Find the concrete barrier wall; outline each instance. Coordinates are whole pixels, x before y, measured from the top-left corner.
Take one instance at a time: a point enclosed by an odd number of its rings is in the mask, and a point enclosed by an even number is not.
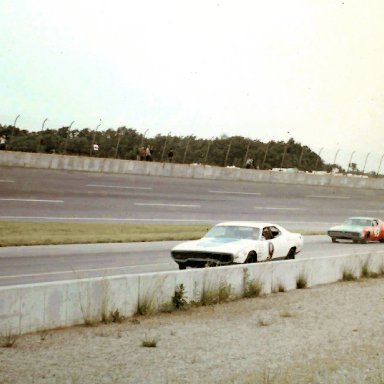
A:
[[[6,151],[0,151],[0,166],[11,166],[52,169],[97,172],[132,174],[151,175],[169,177],[248,181],[272,183],[331,186],[377,189],[384,189],[384,179],[348,177],[344,176],[321,175],[301,173],[291,173],[232,168],[204,166],[138,161],[60,155]]]
[[[335,282],[342,279],[343,271],[350,270],[358,278],[362,273],[362,267],[366,262],[371,272],[381,272],[384,267],[384,251],[375,253],[348,255],[241,265],[218,268],[190,269],[183,271],[174,271],[76,280],[5,287],[0,287],[0,337],[12,334],[21,334],[88,323],[98,322],[105,316],[116,310],[125,317],[130,317],[140,312],[150,311],[157,312],[169,307],[177,287],[183,284],[185,288],[185,296],[188,301],[201,302],[206,294],[217,295],[220,290],[225,289],[232,300],[241,297],[248,284],[256,281],[261,284],[263,295],[279,291],[279,286],[288,291],[296,288],[297,277],[301,274],[306,278],[308,287]]]

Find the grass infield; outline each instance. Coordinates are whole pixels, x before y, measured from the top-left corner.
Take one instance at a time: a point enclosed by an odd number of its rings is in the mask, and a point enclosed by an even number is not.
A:
[[[121,224],[99,223],[47,222],[5,221],[0,221],[0,247],[13,246],[19,246],[65,244],[104,243],[139,242],[181,240],[191,240],[200,238],[213,226],[209,224],[189,225],[167,224]],[[324,234],[324,232],[318,231],[297,231],[303,234],[312,235]]]
[[[44,222],[0,221],[0,247],[10,246],[33,245],[66,244],[103,243],[138,242],[176,240],[198,239],[207,232],[211,225],[184,225],[162,224],[116,224],[102,223]]]

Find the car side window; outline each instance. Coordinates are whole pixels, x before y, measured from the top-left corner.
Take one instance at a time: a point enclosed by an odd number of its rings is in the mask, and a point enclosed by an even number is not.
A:
[[[281,235],[281,233],[279,229],[274,226],[271,226],[270,229],[272,234],[272,238],[275,238]]]
[[[264,227],[263,229],[262,236],[267,240],[272,239],[278,237],[281,233],[276,227],[272,226],[268,227]]]

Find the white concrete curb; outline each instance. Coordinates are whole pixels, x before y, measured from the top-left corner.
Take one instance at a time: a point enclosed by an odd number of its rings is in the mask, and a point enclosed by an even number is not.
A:
[[[361,276],[363,264],[367,263],[370,272],[380,272],[384,266],[384,251],[372,253],[270,262],[216,268],[196,269],[188,269],[184,271],[175,271],[128,275],[35,284],[0,287],[0,336],[26,333],[71,326],[88,322],[99,322],[103,315],[107,315],[116,310],[124,317],[133,317],[141,307],[149,303],[153,311],[158,311],[171,302],[177,286],[184,284],[187,301],[200,302],[204,291],[217,292],[221,286],[230,287],[230,299],[241,297],[248,282],[257,281],[261,284],[263,293],[269,294],[278,290],[280,284],[286,291],[296,289],[296,282],[299,275],[304,274],[308,287],[336,282],[342,278],[344,269],[352,271],[357,277]]]

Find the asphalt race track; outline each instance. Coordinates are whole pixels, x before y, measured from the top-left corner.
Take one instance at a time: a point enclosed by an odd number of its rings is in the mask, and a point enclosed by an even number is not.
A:
[[[0,286],[48,281],[53,281],[125,274],[141,273],[157,271],[178,270],[177,264],[170,258],[170,249],[179,242],[168,241],[166,242],[75,245],[18,247],[0,248]],[[367,252],[382,249],[384,245],[380,243],[354,244],[347,242],[333,244],[327,236],[304,236],[304,250],[295,257],[299,258],[305,258]]]
[[[227,220],[251,220],[275,222],[291,230],[319,229],[324,230],[350,216],[384,216],[384,191],[362,189],[322,187],[207,180],[166,178],[135,175],[106,174],[6,167],[0,167],[0,220],[76,221],[81,222],[137,222],[204,223],[208,225]],[[59,246],[0,248],[0,285],[21,284],[40,281],[49,281],[98,276],[176,269],[176,264],[170,259],[169,252],[175,242],[154,243],[78,245]],[[374,243],[366,245],[345,243],[332,244],[326,236],[305,237],[304,251],[297,257],[316,257],[322,255],[334,255],[378,249],[384,245]]]
[[[111,222],[134,222],[215,223],[228,220],[251,220],[276,222],[290,229],[326,229],[350,216],[365,215],[383,217],[384,213],[384,191],[360,189],[246,182],[184,179],[135,175],[111,174],[5,167],[0,167],[0,220],[25,220]]]

